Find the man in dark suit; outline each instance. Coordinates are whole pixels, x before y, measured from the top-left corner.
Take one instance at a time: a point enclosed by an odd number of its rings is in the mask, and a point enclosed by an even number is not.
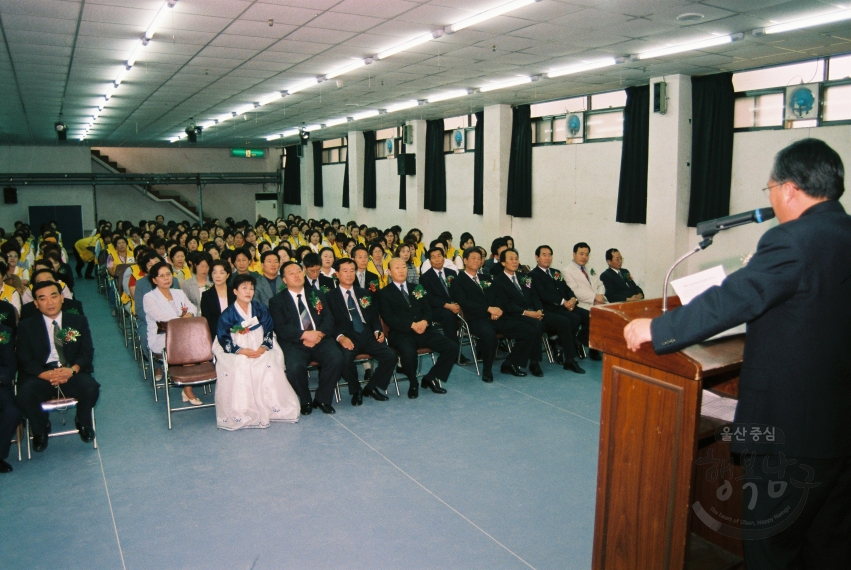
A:
[[[336,269],[340,286],[327,295],[335,323],[334,337],[339,345],[343,360],[342,376],[347,380],[353,406],[362,405],[364,395],[371,397],[378,401],[385,401],[389,398],[381,391],[387,389],[397,360],[395,353],[386,345],[378,311],[377,301],[371,292],[356,285],[356,266],[353,260],[345,258],[338,261]],[[377,361],[377,368],[362,391],[361,390],[354,358],[359,354],[368,354]]]
[[[586,373],[575,360],[577,354],[575,343],[577,327],[573,318],[552,313],[545,313],[541,302],[532,287],[533,278],[516,273],[519,267],[519,255],[516,250],[509,248],[501,253],[500,257],[504,270],[493,279],[501,308],[509,315],[517,315],[540,321],[544,332],[557,334],[564,356],[564,369],[580,374]],[[543,373],[538,362],[533,360],[528,370],[535,376],[542,376]]]
[[[543,327],[539,321],[518,316],[508,316],[498,304],[496,290],[493,286],[491,276],[477,274],[483,262],[480,250],[476,248],[469,248],[463,253],[465,269],[451,283],[451,293],[463,311],[463,315],[469,326],[471,333],[478,338],[477,347],[483,360],[482,377],[483,382],[493,382],[492,366],[495,359],[497,344],[497,333],[516,341],[513,349],[502,365],[500,372],[524,378],[527,374],[523,369],[529,361],[538,362],[541,356],[540,341]]]
[[[420,281],[427,293],[426,297],[431,307],[434,321],[440,324],[445,335],[451,339],[458,339],[460,305],[452,297],[451,283],[457,277],[458,272],[444,266],[445,261],[444,252],[440,247],[432,247],[428,252],[430,268],[422,273]],[[471,361],[462,355],[459,360],[459,364],[464,365]]]
[[[40,452],[47,448],[50,426],[48,414],[41,409],[41,404],[61,394],[77,400],[75,423],[83,442],[91,442],[94,438],[91,412],[98,399],[100,386],[91,375],[94,350],[87,317],[63,311],[63,299],[57,283],[50,281],[36,283],[33,289],[34,304],[41,314],[41,318],[35,317],[19,322],[17,343],[19,378],[17,405],[29,421],[33,437],[33,450]]]
[[[638,301],[644,298],[643,291],[634,281],[628,270],[622,267],[623,262],[623,258],[621,254],[617,249],[612,248],[607,250],[605,254],[607,263],[609,268],[600,275],[600,279],[604,284],[608,301],[613,302]]]
[[[422,378],[422,387],[429,387],[433,393],[445,394],[446,390],[440,386],[440,381],[447,381],[459,349],[458,343],[437,332],[431,324],[432,320],[431,307],[425,298],[427,294],[423,287],[406,281],[407,275],[407,266],[401,258],[392,258],[389,265],[390,283],[379,292],[379,305],[381,317],[390,329],[389,344],[399,352],[402,367],[409,380],[408,398],[418,398],[417,371],[417,348],[428,348],[440,354],[437,361],[428,373]]]
[[[334,339],[335,322],[324,292],[306,288],[304,275],[300,266],[295,261],[284,263],[283,277],[286,288],[271,299],[269,305],[277,340],[284,353],[287,377],[299,398],[303,415],[309,415],[314,407],[329,415],[336,412],[331,403],[336,384],[341,376],[343,361]],[[319,362],[319,378],[315,397],[311,402],[307,373],[307,368],[311,361]]]
[[[537,265],[530,273],[532,280],[532,288],[540,300],[545,314],[554,314],[571,320],[575,329],[579,331],[577,342],[587,341],[590,318],[589,311],[578,306],[578,300],[560,272],[551,268],[554,253],[549,245],[541,245],[536,249],[535,254]],[[564,364],[566,369],[572,369],[567,361],[562,354]]]
[[[502,272],[503,267],[500,261],[500,256],[503,251],[508,248],[507,240],[501,237],[493,240],[491,246],[491,256],[482,266],[482,272],[486,275],[495,275]]]
[[[367,270],[369,259],[369,254],[366,248],[361,245],[356,245],[351,252],[352,258],[356,264],[356,279],[355,283],[360,287],[374,293],[378,291],[380,280],[378,275],[372,272]]]
[[[12,466],[6,461],[11,445],[11,441],[21,420],[21,414],[16,406],[13,386],[16,371],[14,334],[11,328],[0,323],[0,473],[7,473],[13,470]]]
[[[6,301],[0,300],[0,324],[6,325],[12,329],[13,335],[16,335],[17,331],[17,325],[18,317],[14,305]],[[25,304],[22,309],[26,306]]]
[[[659,354],[677,351],[739,324],[747,322],[747,338],[739,383],[739,394],[733,427],[762,425],[781,432],[786,441],[773,443],[748,437],[742,442],[732,441],[731,450],[741,455],[742,466],[749,464],[750,505],[743,509],[743,528],[764,532],[743,543],[748,570],[773,568],[844,569],[851,563],[851,438],[848,433],[848,416],[851,404],[851,269],[847,261],[851,245],[851,219],[838,201],[844,190],[844,168],[838,154],[821,140],[804,138],[777,153],[766,191],[780,224],[764,233],[749,263],[687,304],[655,319],[635,319],[623,331],[631,351],[648,341]]]
[[[321,268],[321,261],[319,255],[314,253],[308,253],[303,259],[305,282],[304,286],[309,289],[320,291],[326,294],[330,293],[337,285],[335,280],[322,274],[320,270]]]

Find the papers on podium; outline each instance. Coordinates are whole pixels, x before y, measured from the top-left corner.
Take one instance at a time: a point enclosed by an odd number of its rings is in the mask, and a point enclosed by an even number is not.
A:
[[[728,422],[733,422],[737,403],[737,399],[733,398],[720,396],[708,390],[703,390],[701,408],[701,415],[719,419]]]
[[[708,269],[670,282],[679,297],[683,305],[687,304],[712,286],[721,285],[726,277],[726,273],[721,265]],[[728,336],[746,333],[746,325],[742,324],[738,326],[722,332],[706,340],[714,340]]]

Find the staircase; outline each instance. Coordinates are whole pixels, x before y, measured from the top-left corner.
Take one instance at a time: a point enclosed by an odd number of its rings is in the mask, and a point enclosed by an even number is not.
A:
[[[193,220],[198,220],[198,211],[195,204],[185,199],[179,193],[155,189],[150,184],[144,187],[136,185],[128,185],[130,186],[150,199],[159,202],[169,202],[173,205],[187,214]],[[91,149],[91,153],[93,161],[105,168],[115,173],[127,173],[126,169],[122,167],[116,162],[110,160],[108,156],[95,149]],[[204,216],[204,221],[208,222],[212,221],[210,217]]]

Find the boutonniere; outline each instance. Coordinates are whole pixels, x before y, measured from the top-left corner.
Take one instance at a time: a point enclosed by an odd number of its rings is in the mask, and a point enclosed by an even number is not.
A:
[[[531,277],[525,276],[521,276],[519,280],[521,284],[527,287],[527,288],[531,288],[531,285],[532,281]]]
[[[378,288],[378,282],[373,280],[374,281],[370,281],[367,287],[369,291],[374,293],[377,292]]]
[[[593,276],[596,274],[595,270],[592,268],[590,271],[590,275]]]
[[[12,336],[5,332],[0,332],[0,345],[4,345],[10,342],[11,337]]]
[[[248,327],[244,327],[240,324],[235,324],[230,328],[230,332],[233,334],[246,334],[250,331]]]
[[[371,306],[372,302],[372,300],[370,296],[365,296],[361,298],[360,297],[359,302],[362,308],[365,309]]]
[[[309,301],[311,305],[316,311],[317,315],[321,315],[322,309],[323,311],[323,306],[316,293],[314,289],[311,293],[309,297]]]
[[[418,300],[422,299],[425,296],[426,292],[424,288],[420,285],[418,284],[414,289],[411,294]]]
[[[64,312],[68,314],[73,314],[78,315],[80,314],[77,308],[70,308],[64,311]],[[4,313],[3,317],[7,316]],[[1,318],[0,318],[1,321],[3,319]]]
[[[75,342],[80,336],[80,332],[72,328],[64,328],[59,331],[59,333],[63,340],[63,343]]]
[[[330,290],[327,286],[324,285],[320,287],[320,288],[323,293],[327,294],[331,291]]]
[[[335,274],[332,274],[331,277],[335,282],[336,283],[340,282],[339,281],[338,277],[335,272]]]
[[[454,280],[455,276],[451,275],[447,275],[446,279],[447,285],[451,285],[453,280]]]
[[[564,277],[563,276],[560,272],[556,270],[554,273],[554,279],[557,281],[564,281]]]
[[[487,289],[491,286],[491,282],[487,280],[484,279],[480,279],[479,282],[483,290]]]
[[[8,313],[0,313],[0,322],[1,322],[5,321],[8,317],[9,316]]]

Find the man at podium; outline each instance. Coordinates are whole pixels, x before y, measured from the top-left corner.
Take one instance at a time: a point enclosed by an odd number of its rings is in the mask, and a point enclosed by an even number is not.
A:
[[[821,140],[803,139],[778,152],[765,190],[780,224],[764,233],[749,264],[687,304],[654,319],[635,319],[623,330],[628,347],[635,352],[646,341],[660,354],[675,352],[739,324],[747,322],[747,337],[739,384],[739,395],[734,424],[773,426],[784,433],[785,443],[732,443],[731,451],[753,458],[754,488],[744,494],[743,527],[758,528],[763,521],[787,518],[788,526],[780,531],[778,525],[758,538],[743,541],[747,570],[790,568],[824,569],[851,569],[851,430],[847,427],[851,402],[851,265],[847,262],[851,246],[851,219],[838,201],[844,190],[844,168],[840,156]]]

